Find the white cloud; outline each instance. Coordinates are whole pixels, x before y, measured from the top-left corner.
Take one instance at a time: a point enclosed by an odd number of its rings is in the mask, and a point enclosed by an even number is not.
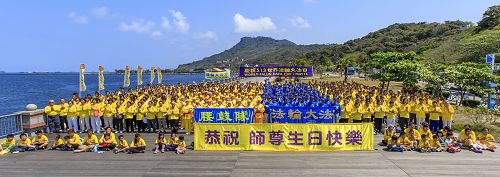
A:
[[[170,22],[169,21],[167,17],[163,17],[162,15],[161,20],[161,28],[164,28],[162,29],[167,30],[171,28]]]
[[[94,16],[99,18],[103,18],[108,16],[108,8],[105,6],[100,7],[93,8],[90,10],[90,14]]]
[[[173,22],[177,30],[183,33],[189,32],[188,31],[190,27],[189,23],[187,22],[187,18],[179,11],[173,10],[169,10],[169,11],[173,17],[174,18]]]
[[[207,32],[203,32],[195,33],[193,34],[193,38],[197,39],[208,40],[216,40],[217,38],[217,36],[215,32],[209,31],[205,31]]]
[[[151,33],[151,37],[155,39],[159,39],[162,35],[163,37],[163,33],[157,30],[156,30]]]
[[[295,16],[297,17],[294,17],[290,19],[289,20],[292,25],[298,28],[306,29],[311,28],[311,26],[307,20],[299,16]]]
[[[87,17],[82,15],[79,15],[75,12],[71,12],[68,14],[68,18],[75,23],[81,24],[85,24],[89,23],[89,21]]]
[[[256,19],[253,19],[247,18],[242,15],[238,13],[236,14],[235,14],[233,18],[235,26],[235,31],[241,33],[248,33],[259,32],[272,31],[276,29],[276,27],[272,21],[273,20],[269,17],[260,17]]]
[[[304,0],[305,3],[313,3],[317,2],[317,0]]]
[[[151,21],[148,21],[141,19],[137,20],[134,20],[128,23],[126,22],[121,22],[119,28],[120,30],[125,31],[129,31],[141,33],[147,33],[151,31],[155,27],[155,23]]]

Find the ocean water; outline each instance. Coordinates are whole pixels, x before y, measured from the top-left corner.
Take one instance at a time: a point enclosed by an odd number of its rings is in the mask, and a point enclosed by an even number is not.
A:
[[[0,74],[0,115],[10,114],[14,112],[24,110],[27,104],[33,103],[37,105],[39,109],[45,107],[49,99],[53,99],[58,102],[59,98],[71,98],[72,93],[79,91],[79,77],[78,73],[70,74]],[[204,74],[198,74],[196,75],[163,75],[162,84],[171,84],[200,82],[204,80]],[[116,90],[123,85],[124,76],[120,74],[105,74],[105,86],[106,90]],[[98,80],[96,74],[86,74],[85,79],[87,90],[84,94],[91,93],[93,94],[98,88]],[[131,75],[130,78],[131,82],[130,87],[136,88],[137,80],[137,75]],[[150,74],[143,74],[143,85],[149,83],[150,79]],[[157,83],[156,77],[155,84]]]

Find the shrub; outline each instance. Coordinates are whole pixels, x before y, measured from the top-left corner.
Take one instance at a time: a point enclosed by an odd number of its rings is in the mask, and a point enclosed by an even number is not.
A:
[[[464,106],[475,108],[480,107],[478,106],[482,103],[480,101],[474,100],[463,100],[462,103],[463,107]]]
[[[448,92],[444,92],[443,91],[442,96],[447,99],[450,98],[451,94]]]

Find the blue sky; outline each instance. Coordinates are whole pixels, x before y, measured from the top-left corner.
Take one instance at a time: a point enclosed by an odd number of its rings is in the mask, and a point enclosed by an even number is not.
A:
[[[146,1],[116,0],[104,1],[100,0],[70,1],[22,1],[0,0],[0,71],[78,71],[79,63],[85,63],[89,71],[96,71],[98,65],[103,65],[106,70],[121,69],[128,65],[135,69],[139,64],[147,68],[151,66],[159,66],[163,68],[175,68],[180,64],[189,62],[224,51],[238,42],[242,36],[267,36],[279,39],[287,39],[298,44],[329,43],[342,43],[348,40],[360,37],[394,23],[421,22],[442,22],[446,20],[460,20],[478,22],[486,8],[499,3],[499,1],[487,0],[474,1],[468,0],[426,0],[412,1],[390,0],[377,1],[369,0],[346,1],[308,0],[210,0],[202,1],[180,0],[150,0]]]

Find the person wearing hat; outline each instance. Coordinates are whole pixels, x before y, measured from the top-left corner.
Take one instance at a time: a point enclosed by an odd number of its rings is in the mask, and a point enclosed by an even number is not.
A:
[[[55,101],[53,100],[49,100],[49,105],[44,108],[44,113],[47,117],[47,123],[49,127],[49,131],[54,132],[59,132],[60,130],[60,120],[58,117],[58,115],[60,111],[60,107],[59,105],[55,105]]]

